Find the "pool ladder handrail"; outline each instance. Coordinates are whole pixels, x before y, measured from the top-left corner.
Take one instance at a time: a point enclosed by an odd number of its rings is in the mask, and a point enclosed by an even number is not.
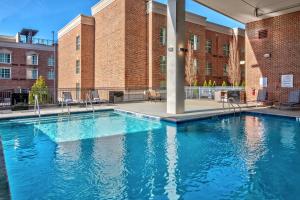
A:
[[[86,104],[86,110],[88,110],[88,103],[90,103],[93,113],[95,112],[94,107],[94,106],[90,97],[87,93],[86,95],[86,102],[85,100]]]
[[[228,102],[228,106],[229,112],[231,110],[230,105],[233,109],[234,111],[234,115],[236,112],[236,108],[240,109],[239,110],[240,115],[242,111],[242,110],[241,106],[236,102],[235,102],[234,98],[230,97],[232,98],[228,98],[227,104]],[[235,105],[237,106],[234,106]]]
[[[65,102],[65,103],[68,110],[67,114],[70,115],[70,106],[68,105],[68,101]],[[61,102],[62,109],[62,113],[64,113],[64,97]]]
[[[38,97],[38,95],[35,95],[34,97],[35,101],[34,108],[34,112],[36,115],[38,110],[38,113],[39,119],[41,114],[40,113],[40,107]]]

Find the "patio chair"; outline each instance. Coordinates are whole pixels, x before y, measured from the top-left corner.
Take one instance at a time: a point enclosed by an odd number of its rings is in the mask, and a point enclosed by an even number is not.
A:
[[[90,94],[90,96],[92,103],[97,103],[95,104],[100,103],[104,103],[108,101],[102,100],[101,99],[99,96],[98,90],[92,90]]]
[[[156,90],[149,90],[148,93],[148,99],[151,101],[156,101],[157,100],[162,101],[162,98],[160,93],[155,91]]]
[[[69,105],[75,103],[77,103],[73,100],[71,92],[62,92],[63,97],[62,102],[63,103],[67,104],[65,105]]]
[[[279,108],[281,109],[282,107],[287,108],[300,108],[300,90],[295,90],[297,91],[293,91],[289,93],[288,97],[288,101],[284,103],[281,103]]]

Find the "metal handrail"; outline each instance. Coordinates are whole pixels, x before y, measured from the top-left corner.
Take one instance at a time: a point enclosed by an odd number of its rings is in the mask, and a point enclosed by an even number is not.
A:
[[[35,115],[38,110],[38,113],[39,119],[41,114],[40,113],[40,108],[39,104],[38,95],[35,95],[35,100],[34,111]]]
[[[94,110],[94,106],[90,97],[87,93],[86,96],[86,110],[88,110],[88,101],[90,103],[93,113],[96,112]]]

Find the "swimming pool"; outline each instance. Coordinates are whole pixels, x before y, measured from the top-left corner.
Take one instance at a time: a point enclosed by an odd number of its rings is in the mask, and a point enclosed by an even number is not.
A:
[[[70,117],[43,117],[40,122],[35,119],[18,119],[0,122],[0,134],[3,140],[5,158],[12,198],[17,200],[32,199],[114,199],[294,199],[300,195],[299,185],[300,181],[300,123],[293,119],[268,116],[260,116],[244,114],[238,117],[227,117],[189,122],[177,125],[110,111],[93,113],[75,114]]]

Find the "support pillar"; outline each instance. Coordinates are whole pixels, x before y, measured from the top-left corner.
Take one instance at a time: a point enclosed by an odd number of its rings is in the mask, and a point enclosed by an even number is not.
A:
[[[167,113],[172,114],[177,114],[184,113],[185,108],[184,107],[185,94],[184,90],[185,64],[185,53],[183,49],[185,49],[185,0],[168,0],[167,13]]]

